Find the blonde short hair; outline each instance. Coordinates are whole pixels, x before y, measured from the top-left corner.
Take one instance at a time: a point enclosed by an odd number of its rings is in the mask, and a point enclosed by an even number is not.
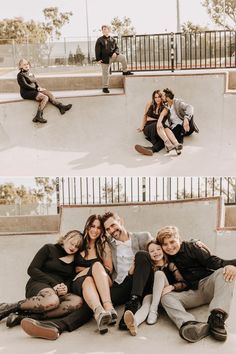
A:
[[[62,245],[63,245],[65,241],[75,237],[79,238],[78,239],[76,246],[77,247],[80,249],[81,247],[82,249],[83,241],[83,237],[82,233],[78,230],[72,230],[66,233],[66,234],[62,236],[58,239],[57,244]]]
[[[176,239],[181,240],[180,234],[179,233],[179,229],[175,226],[166,226],[162,228],[157,232],[156,241],[160,243],[160,245],[163,245],[165,239],[167,238],[171,238],[173,235]]]

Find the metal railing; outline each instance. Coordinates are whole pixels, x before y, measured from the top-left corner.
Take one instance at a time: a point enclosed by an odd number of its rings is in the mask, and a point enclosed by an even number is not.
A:
[[[118,203],[143,202],[167,201],[174,200],[179,200],[193,198],[200,198],[218,196],[223,196],[225,204],[236,204],[236,177],[62,177],[57,179],[57,194],[58,206],[63,205],[109,204]]]
[[[171,70],[203,69],[226,68],[236,67],[236,31],[204,31],[206,32],[171,33],[147,35],[125,36],[117,39],[119,46],[126,56],[128,61],[129,67],[134,71]]]
[[[125,54],[130,69],[134,71],[180,70],[195,69],[230,68],[236,67],[236,31],[222,30],[224,31],[187,32],[123,36],[116,39],[121,52]],[[67,65],[71,66],[75,65],[79,66],[94,63],[95,58],[95,54],[94,50],[96,38],[90,38],[89,42],[80,38],[64,38],[63,42],[51,42],[40,44],[36,43],[32,44],[25,40],[25,43],[18,44],[13,40],[6,44],[6,40],[0,40],[0,66],[16,66],[18,61],[22,57],[26,57],[30,59],[35,66]],[[113,70],[116,71],[120,70],[119,66],[113,64]]]

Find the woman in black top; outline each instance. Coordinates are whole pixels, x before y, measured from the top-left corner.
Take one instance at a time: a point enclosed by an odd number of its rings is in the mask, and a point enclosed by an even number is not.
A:
[[[63,114],[71,108],[72,104],[64,105],[57,100],[56,99],[51,92],[45,89],[40,87],[36,80],[35,76],[30,72],[30,62],[23,58],[19,62],[19,72],[17,76],[17,80],[20,87],[20,93],[22,98],[26,99],[35,100],[39,102],[38,110],[36,115],[33,119],[33,123],[34,122],[46,123],[48,121],[43,118],[43,111],[48,101],[58,108],[61,114]]]
[[[147,103],[142,121],[142,125],[138,130],[139,132],[143,132],[146,138],[152,143],[153,147],[143,147],[140,145],[135,145],[135,149],[140,153],[148,155],[153,155],[153,152],[157,152],[165,147],[167,152],[168,152],[174,149],[176,150],[177,154],[180,154],[182,149],[182,144],[179,144],[175,136],[169,127],[168,122],[169,110],[164,104],[162,98],[162,92],[159,90],[155,90],[152,95],[152,101]],[[159,125],[159,118],[163,121]]]
[[[7,326],[10,327],[20,323],[21,319],[25,316],[42,319],[54,318],[63,316],[73,311],[82,305],[82,301],[81,297],[70,293],[70,287],[72,279],[75,275],[74,256],[81,246],[83,241],[83,237],[79,231],[75,230],[69,232],[64,236],[60,238],[56,244],[46,244],[37,252],[28,269],[28,273],[30,277],[26,285],[26,299],[20,301],[15,304],[7,304],[5,303],[0,305],[0,320],[10,315],[7,321]]]
[[[78,252],[75,258],[76,272],[78,273],[72,284],[72,288],[73,292],[83,297],[88,306],[93,310],[95,318],[97,322],[98,328],[101,334],[106,333],[108,324],[114,324],[117,318],[117,314],[112,305],[110,293],[110,287],[112,283],[110,276],[112,269],[112,258],[110,245],[106,236],[104,226],[100,215],[91,215],[87,221],[84,230],[84,244],[82,252]]]
[[[182,276],[173,262],[168,262],[168,258],[163,251],[161,245],[156,241],[153,240],[148,243],[147,247],[152,265],[154,278],[153,283],[152,295],[149,294],[144,297],[141,308],[137,311],[135,315],[130,311],[126,311],[124,316],[124,320],[131,334],[132,335],[136,335],[138,326],[146,320],[147,324],[151,325],[156,323],[158,318],[158,307],[160,302],[161,296],[168,293],[172,291],[182,291],[187,289],[187,285]]]

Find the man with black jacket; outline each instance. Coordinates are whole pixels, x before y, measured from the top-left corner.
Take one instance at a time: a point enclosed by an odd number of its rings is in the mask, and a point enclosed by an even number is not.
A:
[[[110,27],[104,24],[101,28],[103,35],[97,39],[95,46],[96,61],[101,64],[102,70],[102,81],[103,89],[102,89],[105,94],[110,92],[108,88],[109,84],[109,72],[111,63],[116,62],[120,62],[122,66],[123,75],[132,75],[133,73],[127,70],[127,61],[124,55],[120,53],[116,41],[110,34]]]
[[[158,231],[157,239],[162,246],[163,250],[168,256],[169,261],[174,263],[187,283],[190,290],[178,293],[172,292],[167,294],[162,297],[162,305],[171,319],[179,329],[180,336],[184,339],[190,342],[195,342],[203,338],[209,334],[219,341],[225,341],[227,337],[227,333],[225,327],[225,321],[228,316],[233,295],[234,285],[236,277],[236,259],[226,261],[216,256],[212,255],[204,249],[197,247],[194,243],[181,240],[177,227],[173,226],[167,226]],[[192,314],[185,310],[196,307],[204,304],[209,304],[210,315],[207,322],[198,322]]]

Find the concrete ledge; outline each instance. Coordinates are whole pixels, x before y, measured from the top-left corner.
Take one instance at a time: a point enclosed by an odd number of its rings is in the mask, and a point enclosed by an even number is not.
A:
[[[57,233],[59,229],[59,215],[47,215],[45,216],[14,216],[6,217],[4,216],[0,217],[0,235],[28,234],[43,233]]]
[[[85,75],[72,75],[74,76],[69,75],[51,76],[38,76],[37,79],[41,87],[44,87],[51,91],[79,90],[101,89],[102,85],[101,74]],[[4,92],[8,93],[13,92],[19,92],[19,86],[17,82],[16,78],[12,78],[0,77],[0,92]],[[111,88],[123,88],[124,84],[124,76],[120,73],[113,73],[110,78],[110,84],[109,82]]]
[[[124,89],[122,88],[111,88],[110,90],[110,94],[108,95],[103,93],[101,89],[87,90],[77,90],[69,91],[71,90],[63,91],[52,91],[52,92],[56,98],[60,98],[60,99],[64,98],[81,97],[103,96],[109,96],[120,95],[124,94]],[[22,99],[22,98],[19,93],[0,93],[0,104],[7,103],[22,102],[26,102],[27,100]]]

